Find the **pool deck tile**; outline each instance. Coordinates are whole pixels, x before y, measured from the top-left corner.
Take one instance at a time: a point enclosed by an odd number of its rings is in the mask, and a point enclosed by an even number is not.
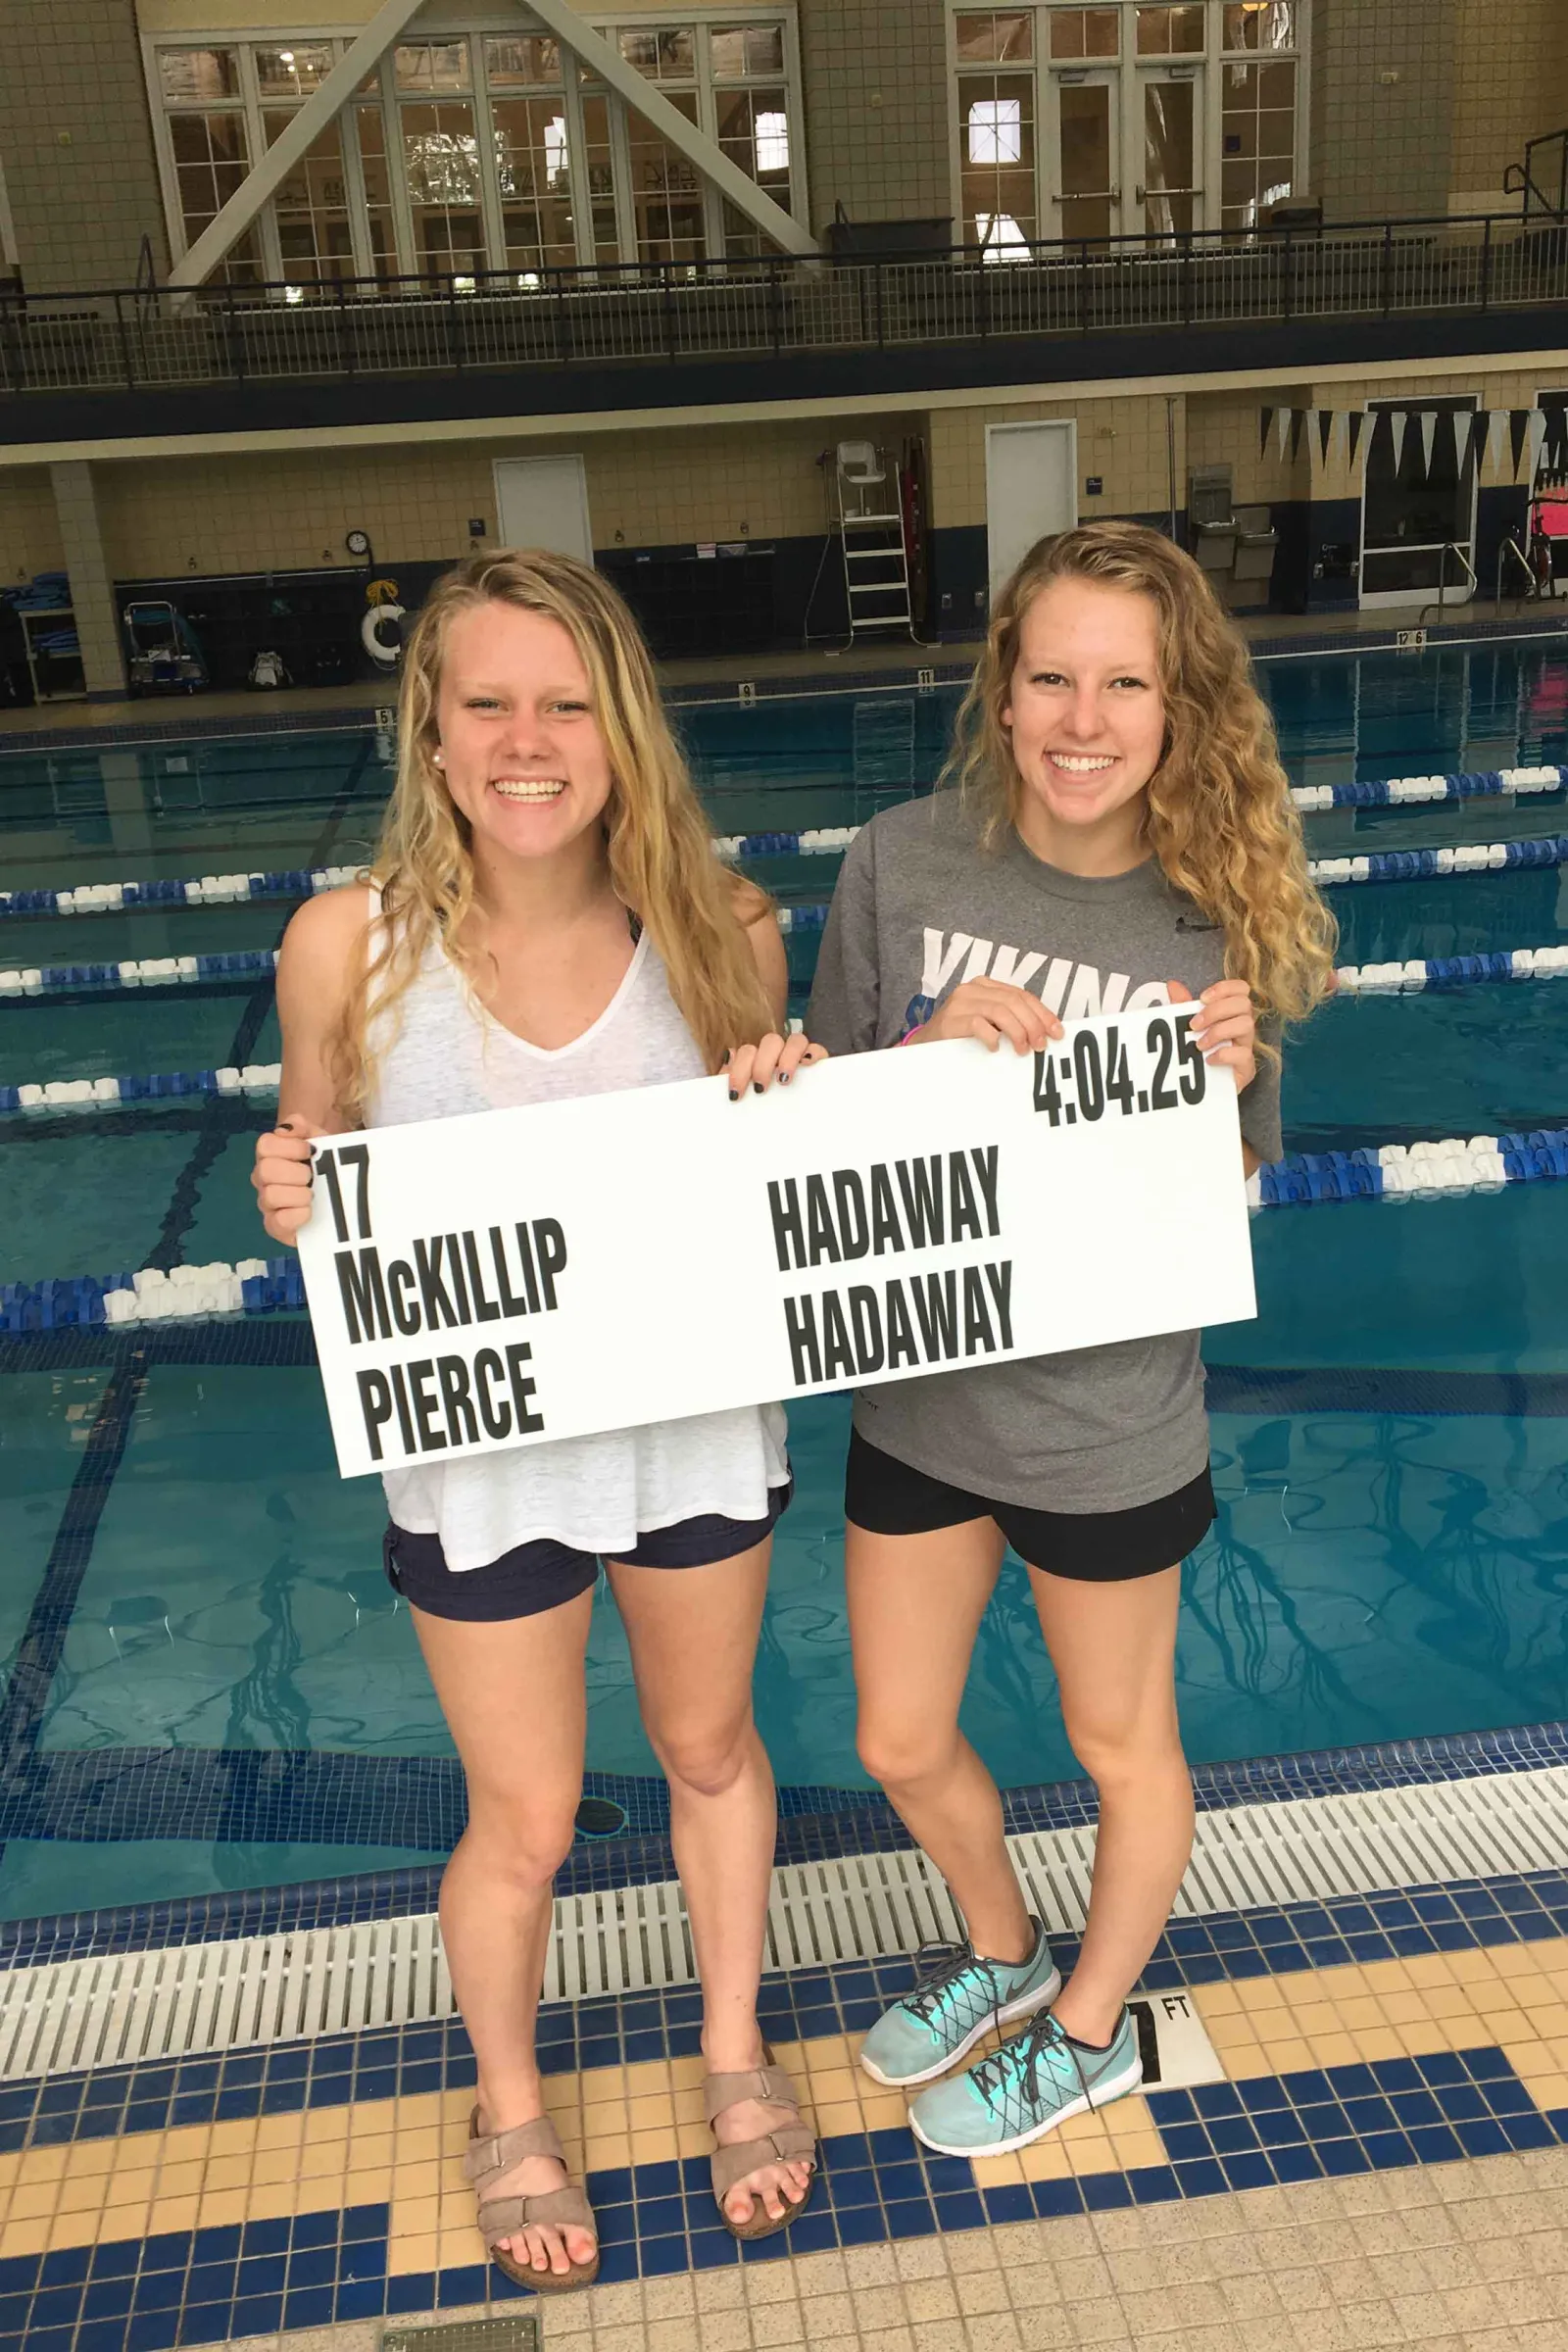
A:
[[[821,2132],[822,2171],[810,2208],[789,2236],[741,2250],[716,2222],[710,2188],[692,1994],[648,1994],[546,2012],[547,2099],[571,2166],[585,2170],[603,2236],[602,2286],[549,2312],[549,2330],[613,2346],[707,2345],[710,2330],[658,2296],[733,2281],[734,2300],[710,2308],[751,2314],[735,2342],[878,2344],[906,2328],[964,2348],[1099,2340],[1177,2341],[1176,2328],[1245,2328],[1248,2352],[1284,2317],[1258,2288],[1178,2299],[1132,2265],[1117,2287],[1108,2250],[1168,2244],[1160,2215],[1232,2212],[1249,2196],[1270,2198],[1304,2230],[1325,2201],[1421,2178],[1420,2209],[1443,2210],[1443,2180],[1489,2167],[1568,2165],[1568,1933],[1530,1934],[1537,1918],[1510,1882],[1476,1883],[1492,1899],[1419,1903],[1464,1926],[1451,1944],[1363,1961],[1346,1957],[1346,1928],[1366,1903],[1311,1905],[1310,1935],[1276,1937],[1262,1914],[1181,1923],[1169,1938],[1215,1967],[1187,1989],[1225,2076],[1188,2089],[1152,2086],[1019,2152],[970,2165],[925,2152],[907,2132],[904,2096],[870,2083],[855,2063],[870,2015],[908,1976],[908,1963],[811,1970],[766,1983],[770,2032]],[[27,2352],[138,2352],[305,2331],[514,2300],[485,2264],[460,2164],[472,2101],[472,2057],[456,2021],[4,2086],[0,2098],[0,2327]],[[778,2278],[778,2303],[805,2308],[811,2261],[895,2300],[851,2303],[836,2336],[757,2319]],[[975,2283],[1019,2230],[1054,2232],[1057,2299],[1027,2303]],[[1405,2302],[1435,2327],[1437,2285],[1411,2257]],[[1286,2286],[1297,2350],[1334,2338],[1299,2324],[1316,2306]],[[1070,2309],[1073,2333],[1056,2335],[1019,2314]],[[1552,2227],[1536,2204],[1507,2232],[1509,2240]],[[1097,2292],[1066,2291],[1068,2269],[1093,2268]],[[1328,1966],[1295,1965],[1309,1943],[1335,1952]],[[1526,2325],[1527,2296],[1491,2307]],[[908,2283],[947,2280],[909,2305]]]

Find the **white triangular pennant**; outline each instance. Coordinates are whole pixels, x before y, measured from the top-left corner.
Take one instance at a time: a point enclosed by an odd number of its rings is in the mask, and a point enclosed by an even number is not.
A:
[[[1390,417],[1393,439],[1394,469],[1395,477],[1398,477],[1408,420],[1407,412],[1396,410],[1390,413]]]
[[[1348,467],[1348,415],[1343,411],[1335,414],[1330,455],[1330,466],[1345,469]]]
[[[1469,438],[1474,422],[1474,411],[1456,411],[1452,414],[1451,426],[1456,476],[1462,476],[1469,446]]]
[[[1531,412],[1527,425],[1530,477],[1533,479],[1540,466],[1542,451],[1547,429],[1547,418],[1545,413],[1538,409]]]
[[[1423,455],[1423,478],[1430,481],[1438,419],[1436,413],[1428,411],[1420,416],[1420,425]]]
[[[1507,411],[1489,411],[1485,458],[1486,470],[1494,473],[1500,466],[1502,448],[1506,433]]]

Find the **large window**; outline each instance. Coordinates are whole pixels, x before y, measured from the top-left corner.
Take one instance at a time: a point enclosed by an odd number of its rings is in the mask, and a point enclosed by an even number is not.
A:
[[[1037,0],[1030,7],[980,10],[950,0],[956,235],[993,261],[1026,258],[1031,241],[1139,235],[1157,249],[1201,228],[1252,232],[1298,190],[1297,158],[1303,113],[1304,0]]]
[[[690,268],[708,259],[752,259],[771,250],[766,235],[640,113],[582,70],[552,34],[510,26],[488,30],[480,25],[399,42],[295,166],[227,262],[233,280],[278,279],[297,290],[332,277],[428,274],[463,285],[485,270],[530,285],[551,268],[635,263]],[[191,245],[345,51],[349,35],[149,41],[149,72],[157,94],[160,154],[175,250]],[[782,209],[806,218],[795,24],[788,10],[748,14],[714,5],[669,22],[598,20],[598,27],[635,70]]]
[[[241,76],[241,53],[234,47],[165,48],[159,55],[161,89],[166,115],[174,209],[184,246],[193,245],[245,178],[252,161],[250,126]],[[260,274],[254,230],[230,249],[222,274],[234,282],[246,282]]]

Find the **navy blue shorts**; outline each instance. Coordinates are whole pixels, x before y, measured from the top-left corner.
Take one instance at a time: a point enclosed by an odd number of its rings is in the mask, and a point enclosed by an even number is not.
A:
[[[471,1571],[456,1572],[447,1567],[439,1537],[388,1526],[383,1542],[384,1564],[391,1586],[414,1607],[435,1616],[466,1622],[507,1622],[559,1607],[593,1586],[600,1566],[596,1555],[548,1538],[519,1544],[492,1562]],[[676,1570],[716,1564],[754,1548],[766,1538],[791,1499],[793,1484],[769,1490],[767,1516],[746,1523],[717,1514],[699,1515],[639,1536],[634,1546],[615,1556],[628,1565]]]

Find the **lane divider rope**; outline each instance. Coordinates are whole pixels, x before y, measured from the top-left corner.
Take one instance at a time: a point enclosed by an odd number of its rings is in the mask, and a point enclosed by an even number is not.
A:
[[[1568,944],[1458,956],[1409,959],[1340,967],[1335,976],[1340,992],[1349,994],[1398,994],[1452,989],[1488,981],[1519,981],[1568,976]]]
[[[260,901],[300,900],[364,879],[364,866],[339,866],[207,876],[196,879],[151,880],[83,884],[66,890],[30,889],[0,893],[0,915],[79,914],[122,911],[135,908],[225,905]]]
[[[0,1331],[10,1335],[93,1327],[110,1329],[165,1321],[208,1320],[228,1315],[250,1316],[305,1309],[305,1294],[297,1258],[255,1258],[230,1263],[220,1261],[206,1264],[60,1278],[30,1284],[0,1284]]]
[[[256,1101],[275,1097],[280,1084],[281,1064],[248,1066],[165,1074],[105,1076],[94,1079],[53,1080],[39,1084],[0,1085],[0,1112],[31,1113],[78,1110],[93,1112],[123,1104],[219,1097]]]
[[[1568,1128],[1317,1154],[1294,1154],[1260,1169],[1247,1185],[1251,1209],[1369,1200],[1395,1203],[1502,1192],[1510,1186],[1545,1180],[1568,1181]],[[122,1327],[169,1320],[187,1321],[303,1311],[306,1298],[296,1258],[250,1259],[200,1265],[0,1285],[0,1332],[11,1335],[81,1327]]]
[[[193,878],[92,883],[60,890],[38,888],[0,893],[0,917],[86,914],[149,907],[230,905],[264,901],[300,900],[364,879],[365,867],[340,865],[308,869],[284,869]],[[1501,770],[1403,777],[1382,781],[1292,787],[1292,801],[1304,814],[1345,808],[1426,805],[1456,799],[1552,794],[1568,786],[1568,766],[1548,765]],[[839,853],[851,845],[859,826],[760,832],[715,839],[714,848],[725,858]]]
[[[1282,1161],[1264,1165],[1247,1182],[1248,1200],[1252,1209],[1368,1200],[1396,1203],[1452,1198],[1471,1193],[1497,1194],[1514,1185],[1568,1179],[1568,1129],[1542,1130],[1361,1149],[1348,1152],[1290,1154]]]
[[[0,970],[0,1000],[90,991],[117,994],[144,988],[200,984],[220,980],[256,980],[272,975],[278,962],[278,950],[261,949],[196,956],[172,956]]]
[[[1291,798],[1301,813],[1316,813],[1339,808],[1398,807],[1425,805],[1482,797],[1526,796],[1557,792],[1568,782],[1568,769],[1555,764],[1503,770],[1410,776],[1378,781],[1292,787]]]

